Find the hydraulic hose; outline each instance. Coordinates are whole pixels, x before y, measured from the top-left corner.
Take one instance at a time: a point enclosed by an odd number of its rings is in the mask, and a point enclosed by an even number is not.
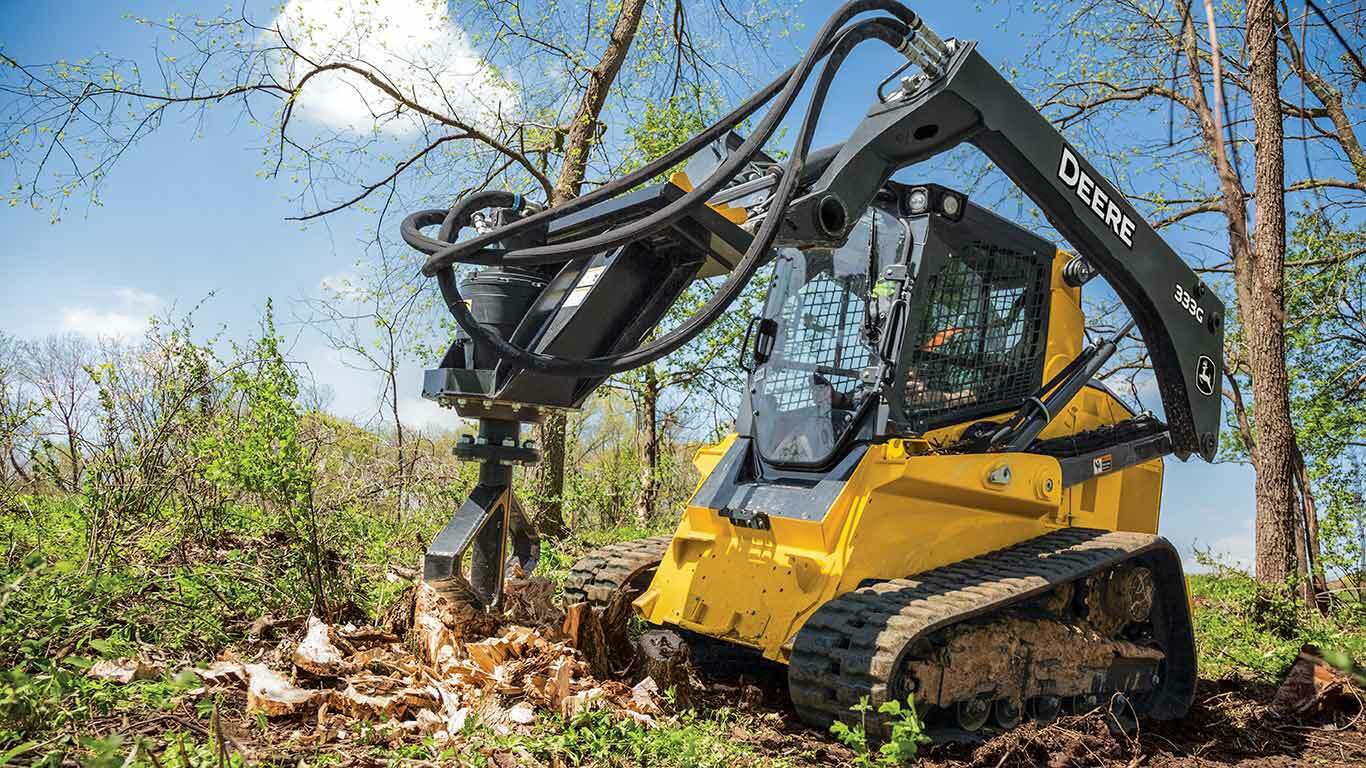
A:
[[[461,326],[477,341],[490,345],[506,358],[531,370],[556,375],[601,377],[632,369],[661,358],[689,342],[725,311],[756,272],[773,243],[783,219],[781,215],[769,215],[738,265],[712,298],[682,325],[654,342],[629,353],[598,358],[568,359],[534,353],[515,346],[476,322],[460,294],[452,268],[442,269],[436,276],[445,301]],[[884,19],[863,21],[834,48],[822,73],[805,116],[793,154],[774,194],[772,210],[778,213],[784,209],[798,186],[802,168],[831,82],[850,50],[867,39],[880,39],[894,44],[902,29]],[[457,218],[462,219],[475,209],[476,204],[462,202]]]
[[[447,211],[421,211],[407,218],[403,227],[404,238],[417,249],[434,254],[422,271],[436,277],[450,312],[471,337],[494,348],[508,360],[531,370],[556,375],[601,377],[636,368],[666,355],[692,340],[730,305],[753,276],[775,240],[784,210],[795,192],[830,85],[848,53],[860,43],[875,38],[899,49],[913,38],[920,21],[902,5],[884,0],[859,0],[848,4],[827,22],[800,64],[783,77],[783,92],[754,135],[700,186],[651,216],[606,234],[559,245],[502,252],[477,250],[479,242],[505,240],[516,233],[571,211],[564,206],[532,216],[454,246],[450,241],[474,211],[513,197],[487,197],[496,193],[473,194]],[[828,57],[806,112],[795,148],[774,194],[771,209],[741,261],[712,298],[684,324],[654,342],[627,353],[587,359],[571,359],[539,354],[515,346],[476,322],[458,291],[453,266],[457,262],[515,266],[561,262],[580,254],[598,252],[646,237],[698,206],[704,205],[762,146],[789,108],[813,68],[828,50]],[[647,167],[636,173],[643,179],[628,176],[573,202],[609,197],[658,172]],[[882,18],[861,21],[843,30],[839,27],[853,15],[875,9],[886,9],[907,22]],[[732,115],[752,113],[779,80],[736,110]],[[420,228],[438,223],[442,221],[441,241],[422,236]],[[664,167],[672,165],[692,141],[656,162]],[[728,129],[725,118],[716,124]]]
[[[521,208],[524,200],[520,194],[502,190],[486,190],[472,193],[460,199],[448,209],[427,209],[410,214],[401,224],[401,234],[408,244],[418,250],[429,253],[447,247],[464,226],[468,226],[470,214],[477,210],[490,207]],[[440,225],[439,233],[435,239],[421,233],[422,228]],[[495,267],[499,262],[495,261],[486,265]]]
[[[836,44],[835,33],[852,17],[868,11],[884,11],[896,17],[906,28],[901,38],[888,44],[900,51],[919,35],[937,42],[915,13],[896,0],[855,0],[848,2],[826,21],[800,63],[779,77],[731,113],[668,154],[634,172],[585,195],[492,232],[458,243],[437,243],[413,230],[404,221],[403,236],[416,249],[432,254],[421,271],[429,277],[451,262],[504,266],[560,263],[576,257],[622,245],[657,232],[706,202],[760,151],[799,93],[816,62]],[[674,202],[642,220],[597,237],[549,246],[510,251],[488,250],[490,244],[546,224],[565,215],[624,192],[670,168],[729,130],[767,102],[780,87],[781,92],[775,105],[747,141],[702,183]]]
[[[771,137],[797,97],[815,65],[821,58],[819,48],[812,48],[799,64],[775,103],[745,142],[720,165],[705,181],[677,200],[635,222],[597,235],[563,243],[511,250],[504,255],[502,264],[513,266],[526,266],[559,262],[619,247],[657,233],[670,226],[680,218],[701,207],[720,190],[758,153]],[[868,30],[878,28],[887,21],[874,18],[851,26],[848,31],[853,37],[852,45],[874,37]],[[840,18],[842,14],[836,14],[827,25]],[[440,257],[435,254],[429,263]]]

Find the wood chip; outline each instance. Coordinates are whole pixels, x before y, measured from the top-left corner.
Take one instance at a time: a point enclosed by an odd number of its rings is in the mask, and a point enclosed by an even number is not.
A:
[[[511,720],[515,723],[522,725],[529,725],[535,722],[536,716],[534,711],[531,705],[525,702],[521,702],[513,706],[508,713]]]
[[[507,580],[504,587],[504,611],[506,620],[519,623],[550,627],[557,626],[563,622],[564,612],[556,606],[553,598],[555,586],[550,580],[540,576],[522,577],[515,575]]]
[[[605,693],[601,687],[595,687],[565,698],[561,706],[561,713],[568,718],[596,708],[602,701]]]
[[[105,680],[121,684],[126,684],[136,681],[158,679],[164,670],[161,665],[130,659],[119,660],[101,660],[92,665],[86,672],[86,676],[95,679]]]
[[[545,695],[551,707],[558,711],[563,711],[562,705],[564,700],[571,694],[571,689],[573,669],[573,660],[561,658],[552,665],[552,671],[545,690]]]
[[[510,657],[510,643],[502,638],[490,638],[478,642],[465,644],[466,655],[483,671],[490,674],[494,674],[496,669]]]
[[[212,685],[227,685],[245,682],[247,678],[243,665],[234,661],[220,660],[212,663],[206,668],[192,670],[203,681]]]
[[[262,713],[268,716],[282,716],[299,712],[311,707],[321,697],[321,692],[303,689],[293,686],[283,677],[261,664],[248,664],[243,667],[248,675],[247,708],[248,713]]]
[[[571,715],[606,706],[652,728],[661,713],[659,688],[652,679],[632,688],[611,678],[613,664],[606,658],[610,645],[592,608],[585,603],[572,609],[570,618],[552,627],[542,623],[509,623],[510,615],[474,612],[469,604],[457,604],[458,590],[440,591],[422,583],[415,586],[413,626],[403,641],[381,628],[333,627],[313,616],[304,621],[305,637],[288,655],[305,683],[302,688],[271,668],[275,663],[242,664],[229,658],[195,672],[209,684],[246,683],[248,711],[273,717],[308,713],[310,738],[317,744],[349,739],[357,733],[356,720],[386,723],[394,734],[424,734],[440,740],[458,739],[472,711],[482,723],[503,734],[535,723],[541,709]],[[585,653],[563,637],[567,634],[593,652],[600,674],[585,659]],[[521,594],[534,604],[540,603],[543,587],[538,584]],[[623,670],[632,663],[628,658],[611,658]]]
[[[424,709],[417,712],[415,718],[415,722],[418,732],[424,734],[431,734],[443,729],[446,725],[446,720],[439,714],[431,710]]]
[[[658,686],[652,677],[646,677],[632,688],[630,698],[630,709],[640,713],[650,715],[658,714],[662,711],[658,703],[661,697]]]
[[[301,669],[318,676],[327,677],[337,676],[347,671],[349,667],[341,652],[332,642],[329,636],[329,628],[327,624],[311,614],[307,620],[305,637],[296,649],[292,657],[293,663]]]
[[[378,627],[354,627],[348,626],[339,630],[338,634],[347,640],[359,650],[399,643],[400,637],[396,634]]]

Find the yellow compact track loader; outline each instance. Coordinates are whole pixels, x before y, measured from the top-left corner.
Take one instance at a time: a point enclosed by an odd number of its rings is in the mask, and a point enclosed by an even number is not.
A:
[[[1122,196],[966,40],[942,39],[895,0],[855,0],[831,16],[800,63],[676,151],[583,197],[547,211],[512,192],[471,193],[448,210],[419,211],[403,222],[403,237],[420,251],[462,330],[438,368],[427,372],[424,395],[480,423],[456,453],[481,464],[479,485],[428,549],[424,578],[496,606],[508,562],[533,567],[540,544],[511,490],[511,466],[540,458],[520,429],[554,410],[578,407],[606,377],[660,358],[687,343],[719,317],[762,267],[771,275],[763,311],[751,322],[743,353],[748,380],[731,435],[696,456],[701,480],[673,536],[611,545],[580,560],[563,588],[570,599],[602,603],[617,589],[631,589],[644,621],[682,633],[701,657],[721,653],[785,665],[792,700],[801,718],[817,726],[860,717],[850,706],[911,697],[935,733],[977,732],[1107,702],[1127,714],[1180,718],[1191,703],[1197,674],[1188,599],[1178,554],[1157,532],[1164,455],[1213,457],[1218,443],[1223,305]],[[1073,256],[942,186],[892,182],[892,173],[963,144],[977,147],[1033,201],[1068,242]],[[905,64],[870,92],[872,107],[844,144],[812,151],[810,142],[833,78],[850,51],[864,43],[883,43],[903,55]],[[1134,412],[1095,379],[1120,343],[1137,329],[1151,359],[1166,419]],[[1110,284],[1133,318],[1105,338],[1087,344],[1080,290],[1097,275]],[[761,150],[808,83],[811,97],[789,158],[776,162]],[[668,331],[657,330],[667,310],[692,281],[711,278],[716,289],[708,304]],[[732,129],[770,103],[748,139]],[[688,171],[663,184],[650,181],[686,161]],[[460,284],[456,263],[485,267]]]

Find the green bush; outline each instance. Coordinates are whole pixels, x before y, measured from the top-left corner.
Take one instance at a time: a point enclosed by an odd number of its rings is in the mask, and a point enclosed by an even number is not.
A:
[[[1200,673],[1205,678],[1237,678],[1266,683],[1278,683],[1298,655],[1302,644],[1312,644],[1324,650],[1343,653],[1359,662],[1366,659],[1366,626],[1359,611],[1344,605],[1327,615],[1307,608],[1294,594],[1294,590],[1269,590],[1241,571],[1206,560],[1205,564],[1212,569],[1210,573],[1191,575],[1189,582],[1195,609],[1193,614]]]

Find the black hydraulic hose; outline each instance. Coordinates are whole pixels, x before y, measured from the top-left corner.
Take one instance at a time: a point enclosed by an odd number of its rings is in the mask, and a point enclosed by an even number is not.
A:
[[[475,211],[490,207],[513,208],[521,208],[521,196],[515,193],[501,190],[485,190],[469,194],[447,210],[430,209],[417,212],[405,218],[402,226],[405,240],[409,240],[409,229],[416,233],[416,237],[431,244],[435,247],[443,247],[458,234],[461,229],[469,224],[469,216]],[[434,239],[422,234],[420,229],[440,224],[438,239]]]
[[[433,256],[423,268],[424,275],[432,276],[446,261],[486,265],[499,265],[506,251],[487,248],[491,244],[549,222],[621,193],[661,173],[710,143],[751,115],[778,93],[794,72],[792,67],[730,113],[668,154],[615,181],[522,220],[457,244],[453,244],[449,239],[436,240],[421,234],[420,227],[431,225],[431,215],[444,215],[445,211],[437,210],[421,211],[410,216],[403,223],[401,229],[404,240],[415,249]],[[429,223],[414,227],[419,216]],[[459,246],[458,250],[452,250],[453,245]]]
[[[461,201],[461,205],[452,207],[442,221],[437,239],[446,242],[453,241],[461,230],[470,223],[468,219],[470,213],[483,208],[496,207],[520,210],[523,203],[522,195],[501,190],[486,190],[472,193]]]
[[[471,216],[476,211],[491,207],[520,209],[523,201],[520,194],[499,190],[485,190],[467,195],[445,212],[434,210],[420,212],[409,218],[413,220],[413,226],[418,229],[440,223],[439,238],[445,242],[457,236],[461,229],[469,225]],[[449,308],[452,298],[464,305],[457,288],[448,296],[446,285],[454,288],[456,284],[455,266],[450,265],[439,273],[438,284]],[[481,334],[489,332],[470,315]]]
[[[459,200],[448,209],[428,209],[416,212],[405,218],[401,226],[401,233],[406,242],[416,249],[426,252],[447,247],[463,228],[469,224],[469,216],[475,211],[489,207],[521,208],[523,200],[519,194],[502,190],[485,190],[472,193]],[[435,239],[421,233],[421,229],[440,224],[439,233]],[[496,266],[495,262],[487,266]]]
[[[878,39],[895,46],[904,38],[907,28],[884,19],[862,21],[853,27],[831,51],[806,112],[792,156],[774,194],[771,209],[741,261],[712,298],[682,325],[654,342],[628,353],[597,358],[569,359],[535,353],[515,346],[480,325],[470,312],[459,292],[453,269],[441,269],[436,275],[444,300],[457,321],[475,341],[490,345],[507,359],[530,370],[556,375],[604,377],[635,368],[661,358],[689,342],[714,321],[730,305],[753,276],[775,239],[783,218],[781,214],[799,185],[802,170],[830,85],[848,53],[858,44],[869,39]],[[462,216],[474,209],[461,202]]]
[[[817,61],[822,58],[842,25],[858,14],[870,11],[886,11],[906,25],[901,39],[888,43],[898,48],[914,37],[922,25],[917,15],[895,0],[854,0],[845,4],[827,20],[801,62],[735,111],[671,153],[641,169],[584,196],[484,235],[433,252],[424,247],[432,242],[424,237],[421,245],[409,239],[405,221],[404,236],[415,247],[431,254],[422,271],[429,277],[451,262],[529,266],[562,262],[584,255],[614,248],[654,234],[705,203],[760,151],[792,104]],[[596,201],[622,193],[690,155],[757,109],[780,83],[783,87],[778,100],[745,143],[705,180],[677,200],[641,220],[603,234],[566,243],[505,251],[487,250],[489,244],[550,221]]]

